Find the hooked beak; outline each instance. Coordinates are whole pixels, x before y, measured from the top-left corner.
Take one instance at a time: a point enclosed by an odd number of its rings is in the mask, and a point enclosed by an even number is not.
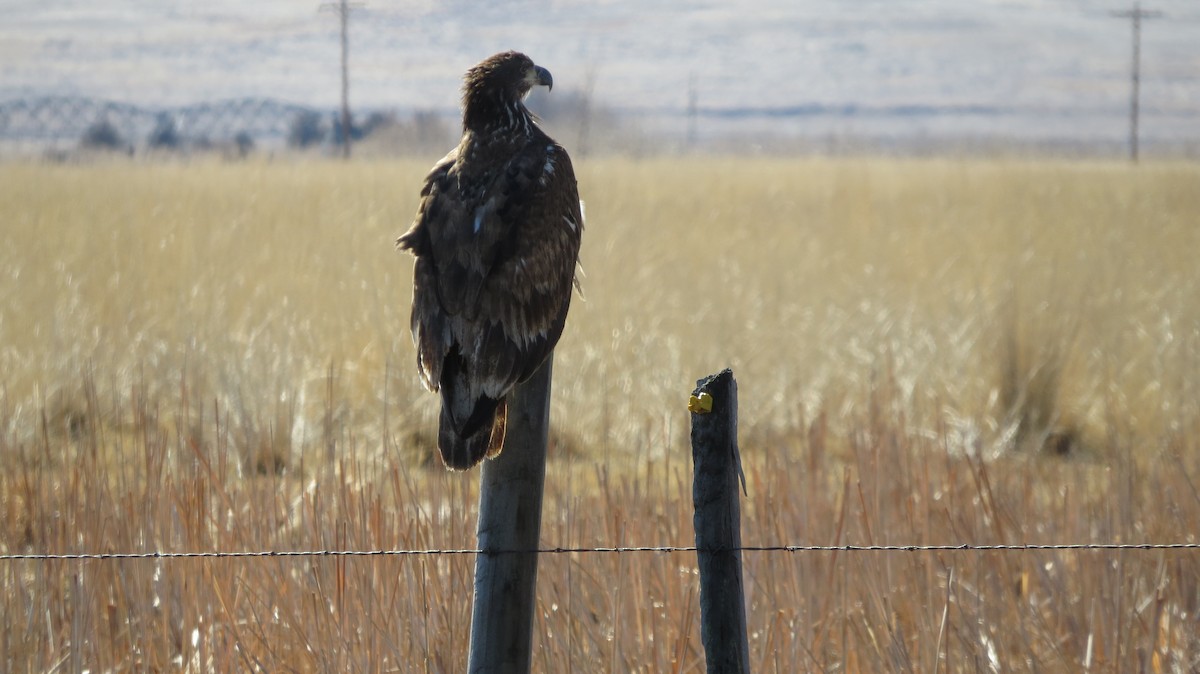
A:
[[[553,85],[553,81],[551,73],[543,67],[537,66],[535,65],[533,74],[536,84],[546,86],[548,91],[552,91]]]

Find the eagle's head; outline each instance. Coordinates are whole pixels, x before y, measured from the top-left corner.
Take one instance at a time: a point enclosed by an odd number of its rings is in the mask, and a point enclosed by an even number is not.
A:
[[[514,51],[508,51],[491,56],[470,69],[466,74],[463,89],[464,125],[473,126],[477,123],[492,123],[508,117],[502,113],[507,109],[528,114],[521,102],[534,86],[543,85],[552,90],[553,80],[549,71],[535,64],[527,55]]]

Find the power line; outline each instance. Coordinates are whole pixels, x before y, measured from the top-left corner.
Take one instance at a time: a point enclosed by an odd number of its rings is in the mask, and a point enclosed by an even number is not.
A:
[[[330,557],[421,556],[444,556],[490,554],[563,554],[586,553],[606,554],[645,553],[690,553],[701,552],[696,546],[623,546],[619,547],[557,547],[528,550],[436,549],[417,549],[254,551],[169,552],[156,551],[137,553],[24,553],[0,555],[0,561],[39,561],[167,559]],[[797,553],[830,552],[1007,552],[1056,550],[1061,551],[1087,550],[1110,551],[1141,550],[1200,550],[1200,543],[1083,543],[1079,544],[943,544],[921,545],[796,545],[744,546],[728,550],[706,550],[706,552],[780,552]]]

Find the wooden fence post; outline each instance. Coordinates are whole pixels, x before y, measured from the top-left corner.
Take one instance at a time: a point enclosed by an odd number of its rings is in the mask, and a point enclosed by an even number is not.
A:
[[[698,381],[690,402],[692,452],[694,464],[693,500],[695,512],[694,525],[701,586],[701,638],[705,651],[708,674],[749,674],[749,654],[741,567],[740,510],[738,492],[740,477],[744,486],[737,443],[737,387],[731,370],[726,370]]]
[[[504,448],[496,459],[483,462],[481,478],[480,509],[477,533],[479,553],[476,560],[468,671],[473,674],[521,674],[530,672],[533,624],[536,594],[537,552],[496,554],[492,551],[515,550],[536,550],[539,546],[548,428],[553,353],[531,379],[513,389],[508,398],[507,426]]]

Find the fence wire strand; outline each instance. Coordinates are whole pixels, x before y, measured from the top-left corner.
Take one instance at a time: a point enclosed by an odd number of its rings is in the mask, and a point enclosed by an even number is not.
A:
[[[695,546],[625,546],[621,547],[557,547],[528,550],[440,549],[314,550],[294,550],[181,552],[151,551],[147,552],[71,553],[32,553],[0,554],[0,561],[99,560],[225,558],[241,558],[438,556],[494,554],[563,554],[686,553],[702,552]],[[976,552],[1056,550],[1061,551],[1084,550],[1200,550],[1200,543],[1082,543],[1078,544],[943,544],[921,545],[799,545],[743,546],[726,550],[707,550],[703,552],[777,552],[800,553],[827,552]]]

